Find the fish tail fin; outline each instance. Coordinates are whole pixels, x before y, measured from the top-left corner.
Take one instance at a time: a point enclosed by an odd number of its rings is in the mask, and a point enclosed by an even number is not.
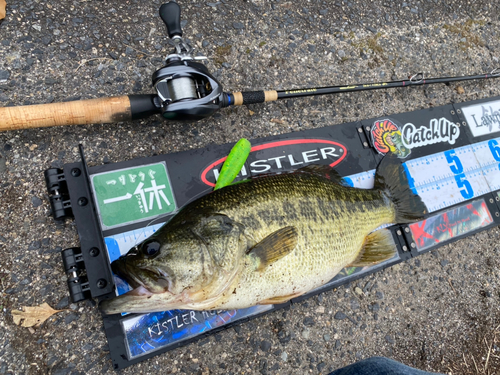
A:
[[[399,224],[414,222],[423,219],[428,212],[427,208],[421,199],[416,193],[403,165],[398,157],[393,154],[388,154],[381,161],[376,171],[374,188],[378,190],[382,190],[395,206],[396,213],[395,216],[395,222]]]
[[[363,245],[357,257],[349,266],[358,267],[370,266],[392,258],[393,258],[396,253],[396,246],[392,235],[390,231],[386,229],[382,229],[371,233],[367,236]]]

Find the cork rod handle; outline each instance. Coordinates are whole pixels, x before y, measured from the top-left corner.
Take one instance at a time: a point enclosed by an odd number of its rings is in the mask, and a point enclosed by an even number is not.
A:
[[[115,97],[73,101],[69,102],[0,108],[0,131],[16,130],[43,127],[70,125],[76,125],[119,122],[132,119],[131,104],[128,96]]]

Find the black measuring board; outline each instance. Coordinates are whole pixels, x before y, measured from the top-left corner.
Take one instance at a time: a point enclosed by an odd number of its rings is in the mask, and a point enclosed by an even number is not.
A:
[[[426,219],[410,225],[394,225],[389,228],[395,241],[397,253],[394,258],[375,266],[346,268],[330,282],[306,295],[281,305],[266,305],[248,309],[223,312],[176,311],[159,313],[102,316],[115,369],[125,367],[231,326],[259,316],[344,284],[477,232],[499,224],[500,178],[500,123],[495,122],[500,116],[500,97],[444,106],[321,128],[251,140],[252,151],[237,180],[264,174],[291,171],[310,164],[331,165],[352,187],[369,188],[373,185],[374,170],[385,153],[391,151],[401,158],[414,192],[421,196],[431,213]],[[111,276],[110,262],[155,231],[184,205],[212,190],[221,167],[233,144],[210,146],[200,149],[127,161],[88,168],[88,177],[85,161],[65,165],[62,170],[51,169],[45,172],[54,213],[58,218],[75,216],[82,248],[63,250],[72,301],[93,297],[113,297],[115,288],[121,293],[127,290],[122,281]],[[71,172],[80,169],[82,174]]]

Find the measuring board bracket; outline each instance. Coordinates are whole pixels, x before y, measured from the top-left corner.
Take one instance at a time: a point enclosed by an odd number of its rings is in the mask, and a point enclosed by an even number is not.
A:
[[[79,146],[81,162],[64,165],[62,170],[53,168],[46,170],[44,174],[51,199],[52,213],[55,220],[74,217],[77,226],[80,243],[80,247],[67,249],[61,253],[66,272],[68,276],[68,285],[73,303],[90,297],[95,298],[111,293],[114,289],[114,282],[109,265],[109,261],[95,210],[95,204],[89,186],[88,170],[83,152],[83,146]]]
[[[44,171],[44,175],[47,189],[48,191],[52,214],[55,220],[73,217],[71,203],[69,199],[69,193],[65,176],[62,169],[55,168],[51,168]]]
[[[65,271],[68,277],[67,284],[72,302],[75,303],[91,298],[90,288],[82,255],[80,247],[75,247],[62,250],[61,254]]]
[[[408,259],[412,257],[412,240],[409,241],[406,231],[407,230],[409,231],[408,227],[401,225],[396,225],[390,228],[396,245],[403,255],[402,256],[403,261]]]

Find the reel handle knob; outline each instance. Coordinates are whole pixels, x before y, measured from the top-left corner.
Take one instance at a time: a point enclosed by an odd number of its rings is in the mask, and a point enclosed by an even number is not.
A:
[[[159,12],[160,16],[165,24],[167,28],[168,34],[171,39],[175,36],[182,37],[182,31],[180,23],[180,7],[175,1],[170,1],[170,2],[163,4],[160,8]]]

